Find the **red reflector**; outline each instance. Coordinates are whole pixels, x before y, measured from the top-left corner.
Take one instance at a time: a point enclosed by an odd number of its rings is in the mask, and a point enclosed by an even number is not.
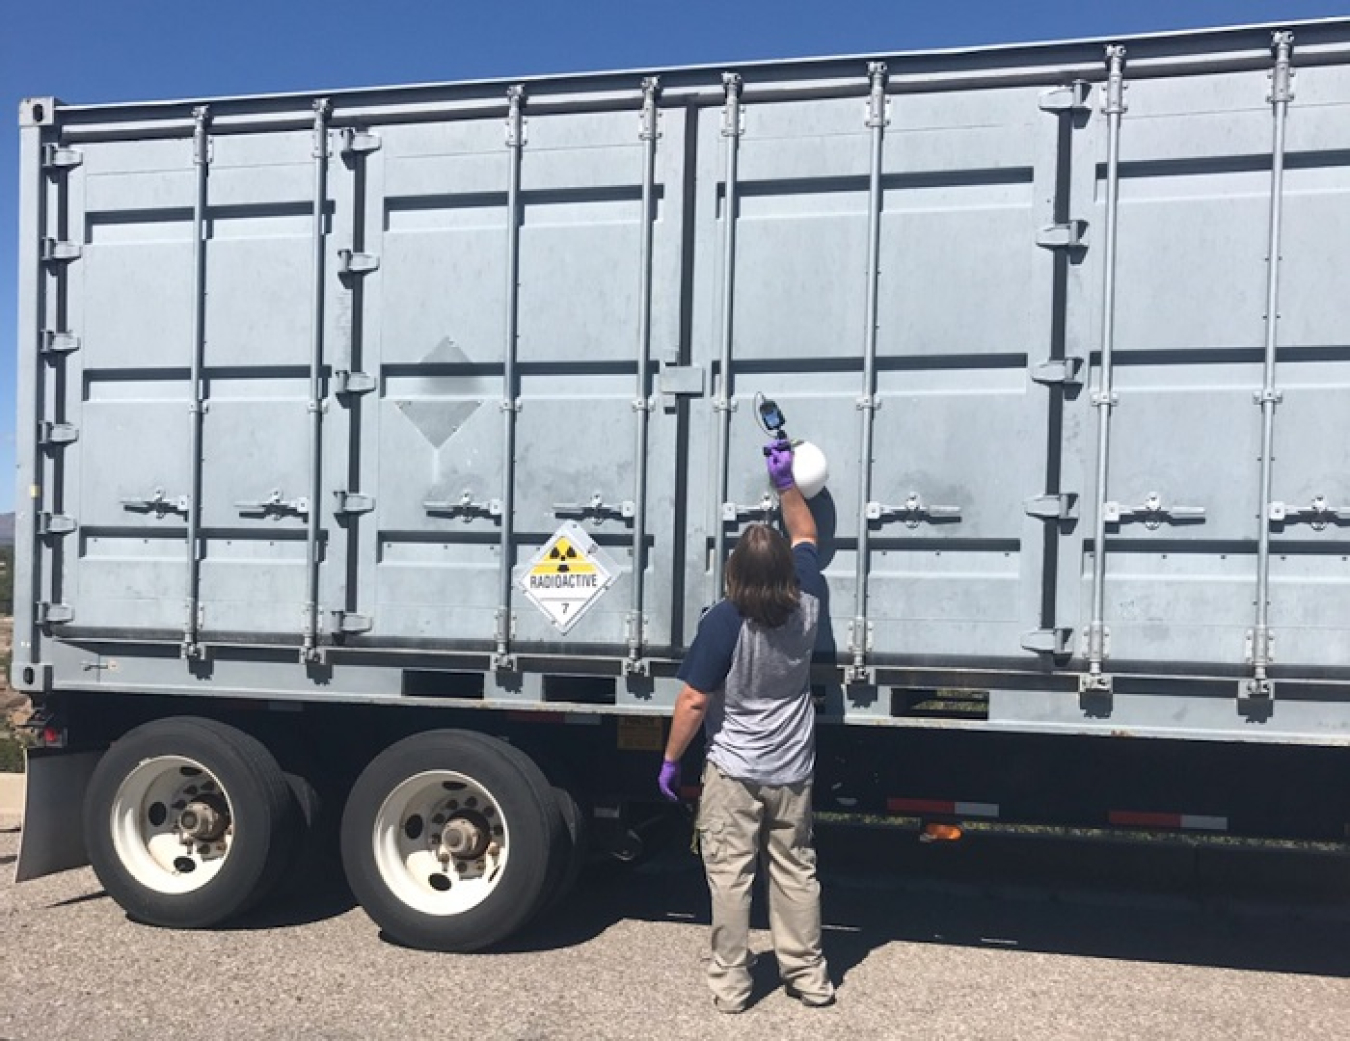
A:
[[[956,814],[956,803],[947,801],[901,798],[889,798],[887,802],[887,808],[890,813],[902,815],[915,815],[934,814],[951,816]]]
[[[62,747],[65,743],[65,736],[64,731],[54,726],[48,726],[43,729],[41,736],[42,744],[49,747]]]

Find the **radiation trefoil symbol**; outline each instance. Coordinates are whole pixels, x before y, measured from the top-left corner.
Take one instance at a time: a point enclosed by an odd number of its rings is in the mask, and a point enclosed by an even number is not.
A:
[[[568,521],[546,542],[531,560],[517,571],[516,586],[552,623],[560,633],[567,633],[615,581],[618,570],[584,529],[574,521]]]

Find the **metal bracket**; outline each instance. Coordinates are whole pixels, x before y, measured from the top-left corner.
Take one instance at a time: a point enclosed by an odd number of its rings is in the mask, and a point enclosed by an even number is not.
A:
[[[375,377],[361,371],[337,370],[334,374],[334,393],[340,396],[345,395],[353,396],[362,395],[373,391],[378,387]]]
[[[1259,661],[1264,665],[1275,661],[1274,649],[1275,641],[1275,634],[1268,628],[1260,633],[1259,638],[1257,631],[1252,629],[1246,630],[1244,639],[1245,661],[1251,665]]]
[[[1089,81],[1079,79],[1042,93],[1038,101],[1039,108],[1043,111],[1055,114],[1085,112],[1091,110],[1090,99],[1092,86]]]
[[[239,501],[234,504],[241,514],[252,515],[262,515],[292,513],[302,516],[307,516],[310,508],[308,499],[304,497],[288,500],[282,499],[280,490],[273,490],[268,499],[255,501]]]
[[[723,109],[722,116],[721,133],[723,137],[739,137],[745,132],[745,114],[740,102],[741,89],[743,84],[742,78],[738,73],[724,72],[722,78],[726,99],[726,104]]]
[[[869,130],[890,125],[891,103],[885,92],[887,79],[887,65],[883,62],[871,62],[868,67],[868,71],[871,88],[867,103],[865,125]]]
[[[528,121],[522,117],[521,113],[526,97],[526,87],[522,84],[515,84],[508,87],[506,94],[508,102],[508,116],[505,126],[505,143],[508,148],[522,148],[527,142],[526,128]]]
[[[1287,104],[1295,98],[1292,82],[1296,74],[1291,65],[1291,55],[1294,37],[1292,32],[1285,30],[1272,32],[1272,49],[1274,53],[1274,66],[1268,75],[1272,82],[1271,90],[1267,97],[1268,102],[1274,104]]]
[[[1048,249],[1085,249],[1087,245],[1086,240],[1089,224],[1086,219],[1071,219],[1066,222],[1048,225],[1040,229],[1036,236],[1036,246]]]
[[[68,605],[60,603],[41,602],[36,605],[36,620],[39,625],[45,625],[69,623],[74,620],[74,609]]]
[[[858,635],[858,624],[856,620],[849,622],[848,627],[847,648],[850,653],[857,654],[867,654],[873,650],[874,625],[871,621],[865,622],[864,633],[861,646],[859,646]],[[873,670],[866,670],[870,674]]]
[[[1046,520],[1061,521],[1078,519],[1079,514],[1078,503],[1079,497],[1077,493],[1061,493],[1059,494],[1049,494],[1031,498],[1024,501],[1024,511],[1030,516]]]
[[[1085,364],[1085,359],[1077,356],[1069,356],[1062,359],[1052,359],[1036,364],[1031,371],[1031,380],[1039,384],[1050,385],[1081,386],[1083,381],[1080,374]]]
[[[503,503],[496,499],[480,502],[474,502],[470,491],[465,489],[459,501],[425,501],[423,505],[424,511],[430,514],[462,514],[465,521],[471,520],[473,515],[480,514],[492,517],[500,517],[503,513]]]
[[[636,515],[636,503],[626,500],[617,504],[604,503],[602,494],[596,491],[587,503],[553,503],[552,510],[558,516],[588,517],[597,520],[607,517],[630,519]]]
[[[1275,523],[1297,522],[1306,520],[1314,530],[1323,530],[1332,522],[1350,519],[1350,507],[1328,506],[1324,496],[1316,496],[1308,507],[1291,507],[1282,502],[1271,502],[1268,507],[1268,520]]]
[[[41,245],[41,261],[50,264],[68,263],[79,259],[82,254],[82,246],[78,243],[67,241],[62,241],[51,238],[43,238]]]
[[[758,504],[748,505],[741,505],[730,502],[723,502],[721,509],[721,521],[733,523],[740,521],[743,517],[761,515],[768,519],[778,508],[778,504],[772,496],[766,493]]]
[[[69,332],[44,329],[39,350],[42,356],[50,361],[79,350],[81,345],[81,340],[79,336]]]
[[[1157,529],[1163,522],[1174,523],[1192,521],[1203,521],[1205,514],[1205,506],[1167,506],[1162,503],[1161,498],[1157,493],[1150,493],[1142,505],[1134,507],[1127,507],[1115,502],[1104,503],[1102,508],[1105,522],[1109,524],[1118,524],[1125,520],[1140,518],[1148,529]]]
[[[1102,625],[1093,626],[1091,625],[1083,630],[1083,656],[1092,659],[1102,660],[1110,657],[1111,649],[1111,633],[1109,627]]]
[[[1073,628],[1052,628],[1035,630],[1024,633],[1021,640],[1021,645],[1024,649],[1040,654],[1047,654],[1059,657],[1065,657],[1072,654],[1072,643],[1074,632]]]
[[[140,512],[154,513],[161,518],[168,513],[180,513],[186,516],[189,512],[189,497],[184,495],[173,498],[167,498],[162,488],[156,488],[150,497],[138,498],[123,498],[119,500],[124,509]]]
[[[77,531],[77,523],[74,517],[66,515],[43,512],[37,516],[37,534],[44,537],[49,536],[63,536]]]
[[[684,366],[664,363],[660,365],[657,381],[657,389],[660,394],[668,396],[679,396],[702,397],[706,392],[706,370],[699,366]]]
[[[379,269],[380,263],[379,257],[374,254],[355,252],[349,249],[340,249],[338,253],[340,276],[352,276],[369,274]]]
[[[71,424],[44,421],[39,424],[38,443],[43,446],[58,446],[72,443],[77,441],[79,436],[78,428]]]
[[[1110,696],[1113,692],[1113,676],[1103,673],[1087,673],[1079,675],[1079,693],[1089,695],[1105,695]]]
[[[334,620],[333,628],[335,632],[347,634],[356,634],[370,631],[373,627],[373,620],[372,616],[338,610],[332,612]]]
[[[375,509],[375,500],[373,496],[342,490],[338,490],[333,493],[337,501],[333,512],[338,516],[368,513]]]
[[[382,146],[381,137],[371,132],[358,130],[349,126],[342,131],[342,137],[341,154],[345,157],[366,155],[379,150]]]
[[[54,144],[46,144],[43,149],[42,163],[43,169],[49,172],[63,172],[81,166],[84,160],[83,153],[71,148],[63,148]]]
[[[930,521],[946,519],[960,519],[962,507],[951,505],[925,505],[917,493],[911,493],[903,504],[898,506],[886,505],[879,502],[867,502],[865,510],[866,520],[882,522],[893,519],[901,519],[908,527],[917,528],[925,517]]]
[[[657,100],[660,94],[660,77],[647,77],[642,80],[643,104],[640,115],[639,139],[644,141],[659,139],[661,135],[660,128],[661,113],[657,106]]]

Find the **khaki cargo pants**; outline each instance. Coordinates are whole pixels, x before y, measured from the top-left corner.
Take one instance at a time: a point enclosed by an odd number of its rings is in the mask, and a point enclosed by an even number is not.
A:
[[[833,993],[821,944],[820,888],[816,876],[816,858],[812,843],[811,781],[789,786],[764,785],[730,779],[710,762],[705,765],[698,823],[700,846],[711,896],[711,955],[707,977],[719,1008],[731,1011],[745,1006],[751,994],[749,927],[752,892],[757,860],[762,856],[768,867],[769,918],[774,948],[782,981],[809,1002],[827,1000]]]

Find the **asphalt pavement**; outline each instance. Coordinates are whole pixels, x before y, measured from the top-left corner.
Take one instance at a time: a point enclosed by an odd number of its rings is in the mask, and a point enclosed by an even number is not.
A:
[[[314,878],[303,896],[274,902],[234,928],[200,932],[161,931],[130,922],[85,868],[18,886],[0,881],[0,1040],[135,1039],[363,1041],[388,1038],[559,1039],[720,1039],[794,1041],[889,1039],[1342,1039],[1350,1014],[1350,863],[1340,857],[1067,843],[1039,839],[969,838],[953,846],[920,846],[912,835],[823,829],[819,837],[825,893],[826,944],[840,999],[834,1008],[808,1011],[777,988],[772,956],[759,959],[755,1004],[737,1017],[713,1011],[701,974],[707,919],[706,892],[696,859],[674,848],[637,870],[594,870],[569,904],[500,951],[450,956],[403,949],[385,940],[334,878]],[[20,836],[0,833],[0,872],[8,872]],[[760,911],[755,947],[771,948]]]

